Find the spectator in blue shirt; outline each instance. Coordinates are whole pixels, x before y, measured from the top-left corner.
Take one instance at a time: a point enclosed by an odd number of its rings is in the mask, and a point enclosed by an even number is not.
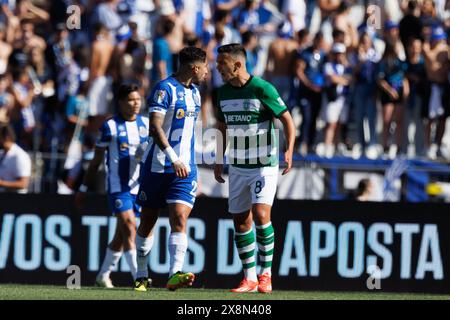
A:
[[[316,121],[319,114],[322,102],[322,90],[324,83],[324,77],[323,68],[325,60],[325,55],[324,48],[325,44],[323,34],[317,33],[314,39],[312,46],[302,51],[298,52],[296,60],[295,73],[299,82],[298,93],[298,102],[302,116],[302,121],[300,131],[300,150],[302,154],[306,154],[313,147],[316,131]]]
[[[376,120],[377,116],[376,99],[376,88],[375,77],[376,65],[380,59],[373,45],[372,39],[368,33],[362,33],[358,49],[353,55],[354,74],[356,82],[354,89],[353,101],[355,110],[355,122],[357,127],[358,141],[358,148],[360,152],[366,150],[368,154],[374,154],[376,141]],[[365,137],[364,128],[364,119],[367,118],[369,130],[369,137]],[[377,157],[375,155],[369,157]]]
[[[409,94],[409,85],[406,76],[407,64],[399,58],[395,45],[388,41],[386,47],[383,57],[378,66],[377,79],[380,90],[380,98],[382,105],[383,122],[382,143],[386,154],[389,150],[390,159],[395,157],[403,139],[403,124],[404,112],[403,103]],[[389,144],[390,129],[392,122],[396,122],[395,137],[395,144]],[[392,149],[388,150],[388,145],[392,145]]]
[[[251,74],[253,74],[256,64],[257,66],[258,58],[258,54],[257,50],[258,44],[258,39],[255,33],[251,31],[247,31],[242,34],[242,43],[246,51],[247,57],[246,61],[246,65],[247,71]]]
[[[164,18],[160,23],[161,28],[160,30],[160,34],[155,40],[153,46],[153,57],[152,80],[151,78],[152,84],[156,84],[157,82],[170,76],[173,72],[173,58],[172,54],[170,50],[168,39],[174,30],[175,24],[171,19]]]

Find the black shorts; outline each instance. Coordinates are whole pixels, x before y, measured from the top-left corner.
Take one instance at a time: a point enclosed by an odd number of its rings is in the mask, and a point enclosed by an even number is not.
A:
[[[393,99],[388,93],[383,90],[381,90],[380,94],[380,98],[382,105],[391,104],[398,104],[402,102],[403,100],[403,88],[399,88],[397,91],[399,95],[398,99]]]

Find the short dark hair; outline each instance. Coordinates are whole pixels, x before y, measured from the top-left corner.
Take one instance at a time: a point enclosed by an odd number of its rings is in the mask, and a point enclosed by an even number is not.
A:
[[[304,39],[308,34],[309,36],[309,30],[305,28],[303,29],[302,29],[297,32],[297,36],[299,40],[300,40]]]
[[[117,95],[118,100],[125,100],[131,92],[139,91],[139,87],[135,84],[121,84],[118,90]]]
[[[410,12],[415,11],[418,6],[418,4],[416,0],[410,0],[408,3],[407,7]]]
[[[163,18],[160,21],[161,26],[160,24],[161,35],[164,36],[165,36],[171,33],[175,27],[175,22],[168,18]]]
[[[184,34],[183,42],[188,46],[194,46],[198,43],[199,39],[195,33],[191,32],[188,32]]]
[[[227,44],[219,47],[218,49],[218,53],[221,54],[228,54],[236,56],[236,55],[240,55],[246,58],[246,51],[242,44],[236,43],[230,43],[232,44]]]
[[[95,34],[100,33],[101,31],[106,29],[106,26],[101,22],[95,22],[93,25],[93,30]]]
[[[362,178],[358,184],[356,191],[356,195],[359,196],[363,194],[367,189],[371,181],[368,178],[364,178],[363,180]]]
[[[334,39],[338,37],[345,37],[345,32],[339,29],[333,29],[332,34],[332,38]]]
[[[214,16],[214,21],[217,22],[223,21],[229,14],[230,12],[229,10],[225,10],[219,9],[215,11]]]
[[[16,140],[16,136],[14,131],[11,125],[7,123],[4,123],[0,122],[0,138],[4,139],[6,138],[10,138],[14,143]]]
[[[242,41],[243,46],[244,45],[248,44],[253,37],[256,37],[256,34],[252,31],[249,30],[241,34]]]
[[[200,48],[192,46],[187,46],[189,47],[184,47],[179,53],[179,61],[180,65],[186,65],[197,62],[205,62],[206,60],[206,52]]]

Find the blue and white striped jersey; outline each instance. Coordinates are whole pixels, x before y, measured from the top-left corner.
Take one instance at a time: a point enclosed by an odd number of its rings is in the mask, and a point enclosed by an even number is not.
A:
[[[186,87],[177,81],[173,75],[159,82],[154,89],[148,98],[147,102],[150,113],[155,112],[166,115],[162,127],[168,140],[170,145],[189,171],[196,171],[195,158],[195,125],[197,117],[200,111],[201,101],[199,89],[193,85]],[[170,161],[150,136],[148,146],[144,155],[143,160],[145,164],[144,168],[145,172],[168,173],[173,173],[173,169]]]
[[[112,118],[105,121],[100,129],[100,136],[95,144],[99,147],[107,147],[105,160],[107,168],[107,185],[108,193],[129,192],[136,195],[140,186],[138,181],[140,168],[139,160],[135,158],[136,151],[139,146],[148,140],[148,133],[149,123],[148,118],[138,115],[135,121],[126,121],[121,116],[117,115]]]

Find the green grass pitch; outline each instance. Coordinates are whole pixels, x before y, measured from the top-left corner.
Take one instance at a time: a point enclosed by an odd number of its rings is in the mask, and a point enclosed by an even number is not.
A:
[[[223,289],[204,289],[184,288],[173,292],[160,288],[151,288],[146,292],[135,292],[130,288],[123,288],[106,289],[91,287],[83,287],[80,289],[68,289],[62,286],[25,285],[3,284],[0,287],[0,300],[101,300],[450,300],[450,295],[414,294],[398,293],[368,292],[329,292],[307,291],[275,291],[271,294],[261,294],[257,293],[241,294],[235,294]]]

